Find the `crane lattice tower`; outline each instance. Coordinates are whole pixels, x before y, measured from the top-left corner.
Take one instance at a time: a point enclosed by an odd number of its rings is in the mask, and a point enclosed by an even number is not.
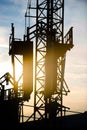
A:
[[[13,69],[13,76],[12,76],[8,73],[1,77],[0,80],[3,80],[0,83],[2,90],[2,100],[5,100],[5,96],[6,97],[6,101],[9,100],[15,104],[17,111],[15,110],[16,111],[16,115],[19,121],[20,121],[20,116],[21,118],[23,123],[25,117],[24,114],[24,104],[26,101],[30,102],[32,93],[34,93],[33,100],[34,100],[32,108],[34,110],[29,117],[28,115],[27,121],[31,120],[50,119],[60,116],[62,117],[68,107],[64,106],[63,103],[63,95],[67,95],[69,91],[68,85],[67,84],[64,78],[65,66],[66,52],[72,49],[73,45],[73,27],[70,28],[66,35],[64,35],[64,0],[38,0],[34,1],[28,0],[27,9],[25,15],[25,33],[23,39],[23,40],[16,38],[15,37],[15,32],[14,25],[12,22],[11,34],[9,40],[9,55],[11,56]],[[8,81],[9,82],[14,86],[10,89],[6,91],[7,95],[4,96],[3,89],[3,85],[2,85],[5,80],[8,85]],[[21,66],[21,74],[20,72],[17,78],[18,68],[17,70],[18,65]],[[16,102],[14,102],[14,97],[15,99]],[[31,108],[31,106],[28,107]]]
[[[28,38],[29,36],[30,41],[34,39],[35,39],[35,55],[34,53],[35,59],[35,77],[34,96],[34,120],[38,118],[38,119],[47,118],[51,118],[55,116],[62,116],[64,111],[68,108],[64,106],[63,105],[63,95],[68,95],[66,94],[70,91],[64,78],[65,63],[66,53],[66,52],[72,48],[73,46],[73,30],[72,26],[65,36],[64,35],[64,0],[37,0],[35,4],[30,1],[28,1],[28,7],[25,16],[26,25],[28,25]],[[33,11],[34,9],[36,13],[37,14],[32,13]],[[36,22],[33,24],[32,23],[34,20],[34,18]],[[28,24],[27,23],[28,20]]]

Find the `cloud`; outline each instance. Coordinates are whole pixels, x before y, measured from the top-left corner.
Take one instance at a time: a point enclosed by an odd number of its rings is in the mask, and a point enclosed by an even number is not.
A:
[[[24,17],[24,10],[26,10],[26,6],[25,8],[26,4],[26,1],[25,0],[21,0],[21,3],[20,1],[12,0],[8,0],[8,3],[7,1],[3,2],[3,0],[0,5],[0,10],[1,8],[0,14],[0,18],[1,16],[0,23],[2,20],[2,25],[4,20],[5,23],[8,23],[10,20],[10,22],[14,21],[18,21],[19,22],[20,21],[21,23]]]
[[[69,29],[72,25],[74,28],[74,35],[73,33],[74,39],[74,43],[80,44],[84,44],[84,43],[86,44],[87,33],[86,32],[87,28],[86,24],[87,26],[87,15],[86,11],[87,1],[83,0],[84,1],[78,0],[67,0],[65,3],[65,31],[66,33],[68,28]]]
[[[74,37],[74,46],[72,50],[68,52],[67,53],[66,57],[65,74],[65,79],[67,82],[71,91],[69,98],[67,95],[67,103],[69,106],[70,104],[74,111],[76,109],[73,109],[77,106],[79,108],[76,108],[78,110],[80,107],[82,111],[83,110],[87,108],[85,107],[87,104],[84,100],[86,99],[87,102],[87,79],[87,76],[87,33],[87,27],[86,23],[87,19],[86,6],[87,0],[65,0],[65,21],[64,19],[65,25],[65,32],[67,32],[70,27],[73,26],[74,28],[74,33],[73,31]],[[3,72],[4,73],[8,71],[10,71],[11,66],[10,68],[11,63],[10,62],[10,58],[8,54],[9,39],[9,35],[11,31],[10,24],[11,23],[13,22],[15,27],[15,36],[19,38],[20,36],[21,38],[23,31],[24,33],[24,15],[26,10],[27,4],[27,0],[6,0],[2,0],[0,3],[0,10],[1,8],[0,15],[0,62],[0,73],[1,77]],[[35,1],[33,0],[32,1],[32,6]],[[10,2],[7,4],[5,3]],[[4,2],[4,4],[1,3]],[[81,104],[80,102],[81,100]]]
[[[87,92],[86,87],[87,89],[87,48],[86,50],[87,46],[86,44],[77,44],[79,45],[75,45],[73,49],[69,52],[67,53],[66,57],[65,72],[65,79],[68,85],[70,90],[72,91],[76,91],[78,97],[80,92],[81,93],[84,99],[85,94],[84,96],[84,92],[83,94],[81,90],[83,87],[83,90],[86,91],[86,92],[85,92],[87,96]],[[71,95],[71,98],[75,97],[73,96],[75,95]],[[86,102],[85,104],[87,104]]]
[[[7,47],[3,46],[5,47],[1,46],[0,47],[0,77],[7,72],[11,72],[11,65],[12,67],[11,62],[11,58],[8,53],[8,51],[9,51]]]
[[[87,101],[87,88],[84,89],[84,87],[81,87],[81,88],[77,86],[75,86],[71,88],[71,91],[69,95],[65,97],[64,98],[64,104],[69,107],[70,107],[70,110],[75,111],[82,112],[86,111],[87,107],[87,103],[84,101]],[[71,112],[70,114],[72,114]]]
[[[8,29],[9,31],[8,27],[1,27],[0,25],[0,46],[7,47],[9,46],[9,38],[8,35],[9,37]]]
[[[84,67],[85,66],[86,68],[87,62],[86,58],[87,60],[87,51],[86,47],[87,49],[87,44],[75,44],[71,51],[67,53],[66,57],[67,65],[68,66],[72,66],[72,65],[76,66],[80,66]],[[69,63],[68,64],[68,62],[69,62]]]
[[[26,2],[24,1],[28,2],[26,1],[28,0],[21,0],[21,2],[17,0],[8,0],[11,2],[17,5],[24,4]]]
[[[21,35],[24,35],[25,25],[25,20],[24,16],[26,8],[25,5],[26,7],[26,2],[27,1],[23,0],[20,2],[21,1],[8,0],[8,2],[6,1],[1,1],[0,6],[1,11],[0,12],[0,44],[4,44],[4,43],[6,44],[7,43],[9,38],[9,34],[11,33],[11,23],[14,23],[15,29],[15,36],[16,38],[20,38],[24,36]]]

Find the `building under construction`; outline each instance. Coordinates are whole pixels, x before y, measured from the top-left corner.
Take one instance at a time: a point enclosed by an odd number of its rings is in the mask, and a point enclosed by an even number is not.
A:
[[[73,47],[73,27],[70,28],[68,32],[64,35],[64,0],[28,0],[27,7],[25,14],[25,33],[22,40],[15,37],[15,28],[13,22],[11,25],[11,33],[9,39],[9,55],[11,58],[13,69],[13,73],[12,75],[8,72],[0,78],[0,115],[1,129],[5,126],[9,128],[15,127],[26,128],[42,128],[46,129],[49,128],[50,130],[54,128],[55,130],[58,128],[65,128],[65,119],[68,118],[67,123],[71,117],[66,117],[68,109],[71,109],[64,105],[63,99],[70,91],[66,82],[64,78],[65,66],[66,55],[67,51],[70,51]],[[20,66],[21,71],[19,75],[17,71],[17,66]],[[50,124],[49,126],[46,124]],[[27,115],[26,113],[27,110]]]

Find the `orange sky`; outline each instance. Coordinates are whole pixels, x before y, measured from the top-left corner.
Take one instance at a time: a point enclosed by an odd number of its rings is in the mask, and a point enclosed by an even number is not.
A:
[[[64,105],[65,105],[71,108],[71,110],[77,111],[81,111],[82,112],[87,110],[87,31],[86,33],[87,27],[87,12],[86,14],[87,1],[85,0],[65,0],[65,19],[64,23],[65,27],[65,34],[69,29],[72,25],[74,28],[74,45],[73,49],[69,52],[68,51],[66,56],[65,75],[65,79],[68,85],[71,92],[69,93],[67,97],[64,97]],[[26,8],[26,4],[25,0],[21,0],[23,1],[21,2],[17,0],[1,0],[0,3],[0,10],[1,8],[0,15],[0,62],[0,76],[9,71],[10,72],[12,72],[11,67],[11,61],[10,57],[8,53],[9,45],[9,35],[11,31],[10,30],[10,23],[14,22],[16,29],[16,34],[17,36],[22,38],[22,37],[24,33],[24,15]],[[21,7],[19,10],[19,6]]]

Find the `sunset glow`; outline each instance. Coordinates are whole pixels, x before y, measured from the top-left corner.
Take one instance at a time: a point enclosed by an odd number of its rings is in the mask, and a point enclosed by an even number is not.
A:
[[[64,19],[65,32],[63,33],[66,33],[68,29],[72,26],[74,27],[73,31],[74,35],[73,34],[74,42],[73,40],[74,46],[72,50],[67,52],[66,56],[65,73],[65,79],[69,87],[70,91],[70,93],[66,96],[64,96],[64,105],[68,106],[73,111],[78,111],[82,112],[87,111],[87,15],[86,10],[87,4],[87,0],[65,0],[65,21]],[[0,15],[0,77],[7,72],[10,72],[12,75],[12,67],[11,58],[9,55],[9,36],[11,32],[11,29],[10,24],[13,23],[15,24],[15,29],[16,27],[15,33],[15,37],[20,38],[21,38],[22,40],[25,29],[24,25],[25,21],[24,20],[24,14],[26,10],[27,2],[27,0],[17,0],[0,0],[0,10],[1,8]],[[22,71],[21,64],[20,66],[18,62],[16,69],[17,69],[17,73],[16,77],[18,80],[18,78]]]

